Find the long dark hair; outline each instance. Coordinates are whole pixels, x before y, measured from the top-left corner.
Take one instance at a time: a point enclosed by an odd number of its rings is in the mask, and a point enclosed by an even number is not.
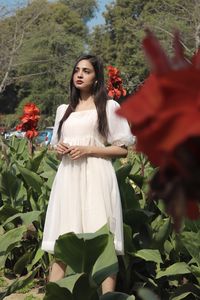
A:
[[[106,114],[106,105],[108,98],[105,86],[104,79],[104,69],[103,64],[99,57],[96,56],[91,54],[86,54],[81,56],[80,56],[77,60],[73,69],[73,70],[70,81],[70,86],[69,105],[65,112],[65,113],[59,124],[58,131],[58,139],[60,139],[61,133],[62,124],[76,108],[79,102],[80,96],[80,90],[75,87],[73,83],[73,75],[74,75],[77,64],[82,60],[88,60],[92,65],[95,71],[95,75],[96,75],[93,88],[94,102],[97,110],[98,118],[98,130],[100,134],[104,137],[107,137],[108,131],[108,126]]]

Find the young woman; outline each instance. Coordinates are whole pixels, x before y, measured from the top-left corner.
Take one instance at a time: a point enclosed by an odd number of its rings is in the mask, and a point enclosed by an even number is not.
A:
[[[44,233],[42,245],[42,249],[53,254],[55,241],[58,236],[68,232],[83,233],[88,233],[95,232],[107,223],[111,231],[114,235],[114,243],[117,254],[123,254],[123,226],[120,197],[116,176],[110,159],[113,157],[124,157],[128,154],[126,147],[134,142],[129,126],[126,120],[116,115],[115,111],[120,105],[113,100],[108,100],[104,82],[103,64],[98,57],[91,55],[84,55],[79,57],[74,67],[70,83],[70,98],[69,105],[65,104],[59,106],[57,110],[53,135],[51,143],[62,158],[53,184],[46,217]],[[51,268],[50,281],[56,281],[60,279],[64,276],[66,266],[56,261]],[[116,275],[112,275],[102,283],[102,292],[114,291]]]

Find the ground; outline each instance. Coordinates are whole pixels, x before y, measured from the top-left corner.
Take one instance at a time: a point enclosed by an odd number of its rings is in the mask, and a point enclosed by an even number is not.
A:
[[[42,287],[38,287],[38,285],[36,282],[32,282],[32,283],[17,292],[10,295],[4,298],[4,300],[36,300],[43,299],[44,295],[44,288]],[[12,280],[9,279],[5,277],[1,277],[0,275],[0,292],[4,291],[5,288],[12,283]]]

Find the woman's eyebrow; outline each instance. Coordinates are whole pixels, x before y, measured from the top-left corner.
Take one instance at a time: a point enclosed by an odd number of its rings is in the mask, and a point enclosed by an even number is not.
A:
[[[87,67],[84,67],[80,69],[91,71],[93,69],[91,69]],[[74,68],[77,70],[78,70],[81,68],[79,67]]]

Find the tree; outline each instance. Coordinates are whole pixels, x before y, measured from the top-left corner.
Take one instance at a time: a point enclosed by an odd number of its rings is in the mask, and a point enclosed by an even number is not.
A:
[[[106,23],[104,26],[96,27],[91,35],[91,50],[102,56],[106,64],[112,64],[119,68],[126,78],[127,85],[129,92],[135,90],[140,83],[146,78],[148,70],[147,69],[141,46],[141,41],[144,35],[144,31],[147,26],[154,31],[165,47],[172,49],[171,41],[171,37],[176,27],[180,30],[185,49],[189,55],[198,47],[200,39],[200,21],[199,17],[200,13],[200,4],[198,0],[187,1],[185,0],[155,0],[151,1],[147,0],[117,0],[108,6],[104,15]]]
[[[72,10],[68,5],[61,2],[49,3],[44,0],[38,0],[33,2],[16,13],[22,18],[27,14],[27,10],[34,15],[36,2],[39,7],[44,6],[37,18],[31,23],[30,30],[25,32],[22,43],[9,72],[9,82],[7,79],[7,84],[14,82],[18,90],[17,98],[20,99],[19,111],[22,105],[28,101],[35,101],[40,107],[43,113],[52,115],[55,111],[55,107],[59,104],[67,101],[67,88],[74,61],[85,49],[85,44],[87,33],[87,27],[83,20],[76,10]],[[8,24],[13,17],[10,17],[5,20]],[[10,88],[7,85],[7,90]]]
[[[37,0],[33,2],[33,7],[28,6],[26,10],[19,9],[16,13],[10,16],[8,11],[6,11],[5,7],[0,7],[0,21],[1,25],[0,30],[0,38],[1,42],[0,47],[0,62],[1,66],[0,75],[0,94],[5,90],[6,86],[12,84],[15,79],[14,75],[12,71],[18,55],[24,40],[24,36],[28,33],[33,22],[35,22],[45,8],[46,1],[37,1]]]
[[[76,11],[79,15],[84,21],[85,23],[90,20],[90,19],[94,17],[95,10],[98,8],[97,1],[95,0],[83,0],[85,1],[79,0],[61,0],[61,3],[63,3],[69,7],[72,11]]]

